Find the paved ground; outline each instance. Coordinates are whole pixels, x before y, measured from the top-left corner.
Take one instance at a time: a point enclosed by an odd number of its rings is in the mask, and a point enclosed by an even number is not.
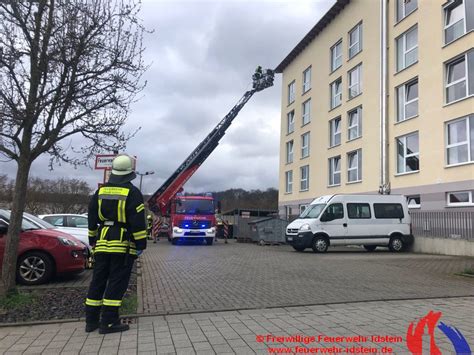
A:
[[[374,349],[380,353],[383,347],[389,347],[395,354],[407,354],[408,350],[405,341],[408,327],[411,322],[416,322],[431,310],[442,312],[441,321],[458,328],[473,350],[474,346],[474,297],[402,301],[382,301],[288,308],[180,315],[143,317],[131,326],[131,330],[122,334],[101,335],[96,332],[87,334],[83,331],[84,323],[74,323],[21,327],[0,328],[0,354],[125,354],[256,354],[267,354],[272,352],[274,348],[280,348],[294,352],[298,348],[318,349],[318,352],[340,349],[345,353],[346,349]],[[444,354],[453,354],[453,346],[437,327],[434,334],[435,342]],[[318,336],[343,337],[366,336],[367,340],[360,338],[354,342],[347,342],[348,339],[322,339],[318,342]],[[392,336],[391,342],[374,342],[372,336]],[[425,337],[423,354],[428,354],[427,341],[430,337]],[[276,339],[285,336],[291,337],[284,339]],[[392,353],[385,348],[386,353]]]
[[[144,312],[150,314],[172,314],[181,312],[260,308],[374,300],[406,299],[454,296],[474,296],[474,279],[453,275],[467,268],[474,268],[474,258],[425,255],[410,253],[396,254],[386,251],[367,252],[362,249],[340,248],[325,254],[315,254],[311,252],[298,253],[288,246],[259,246],[232,242],[225,244],[221,241],[213,246],[201,245],[172,245],[165,240],[155,244],[151,243],[142,257],[142,271]]]

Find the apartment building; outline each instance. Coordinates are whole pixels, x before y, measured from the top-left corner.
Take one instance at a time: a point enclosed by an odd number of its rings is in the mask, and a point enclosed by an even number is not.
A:
[[[410,208],[425,210],[474,210],[474,0],[457,0],[445,2],[437,0],[337,0],[335,4],[281,62],[275,70],[282,75],[281,126],[279,184],[279,212],[286,216],[299,214],[315,196],[339,193],[382,193],[403,194],[407,196]]]

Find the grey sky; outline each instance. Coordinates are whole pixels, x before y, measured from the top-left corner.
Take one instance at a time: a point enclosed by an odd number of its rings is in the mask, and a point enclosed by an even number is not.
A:
[[[132,130],[139,126],[143,127],[128,145],[127,152],[138,157],[137,170],[141,172],[154,170],[155,174],[143,178],[144,191],[150,193],[157,189],[251,86],[251,76],[257,65],[261,65],[265,68],[274,68],[332,5],[334,0],[302,1],[181,1],[144,0],[141,15],[146,27],[155,31],[145,36],[146,61],[152,65],[144,77],[148,84],[139,101],[135,104],[125,129]],[[241,112],[222,139],[220,144],[185,187],[186,191],[218,191],[230,188],[261,189],[278,185],[281,77],[276,75],[275,86],[255,95]],[[31,175],[42,177],[74,177],[86,180],[94,187],[102,178],[102,172],[86,168],[75,169],[69,165],[56,166],[52,176],[47,166],[47,157],[42,157],[33,164]],[[0,163],[6,172],[13,177],[16,169],[12,163]]]

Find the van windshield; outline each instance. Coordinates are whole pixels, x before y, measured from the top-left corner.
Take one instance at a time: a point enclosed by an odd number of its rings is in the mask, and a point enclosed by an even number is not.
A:
[[[303,211],[299,217],[300,218],[318,218],[321,213],[325,207],[327,205],[325,204],[313,204],[315,205],[310,205]]]

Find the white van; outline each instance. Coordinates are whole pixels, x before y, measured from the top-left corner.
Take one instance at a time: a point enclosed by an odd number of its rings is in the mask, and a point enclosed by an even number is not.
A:
[[[377,246],[384,246],[395,252],[400,252],[413,243],[413,236],[411,232],[411,222],[405,195],[352,195],[340,194],[323,196],[315,199],[304,211],[299,217],[288,225],[286,231],[286,242],[299,252],[307,248],[312,248],[314,252],[326,252],[329,246],[348,245],[363,245],[367,251],[374,251]]]

